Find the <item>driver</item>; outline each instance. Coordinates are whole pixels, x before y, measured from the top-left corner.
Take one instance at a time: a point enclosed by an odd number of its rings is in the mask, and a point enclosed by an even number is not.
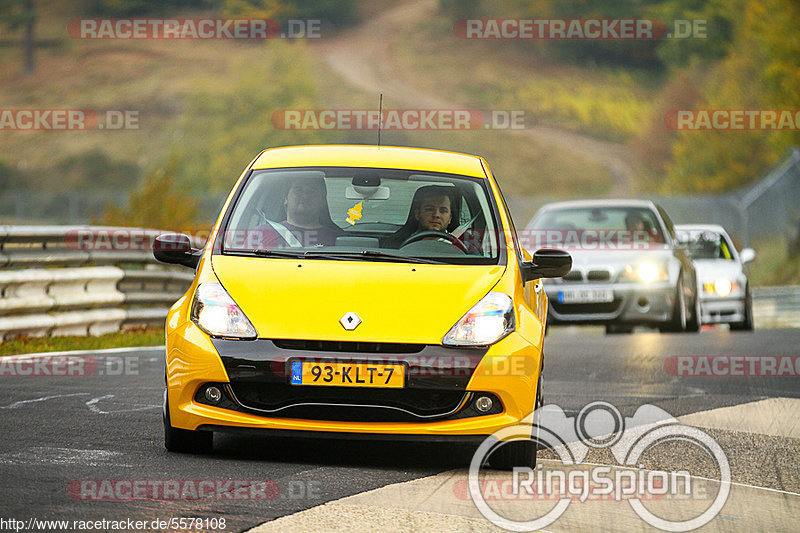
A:
[[[421,200],[414,213],[414,216],[417,222],[417,228],[416,232],[429,231],[435,231],[447,233],[452,217],[451,194],[450,196],[449,188],[432,186],[424,191]],[[431,237],[433,240],[437,237]]]

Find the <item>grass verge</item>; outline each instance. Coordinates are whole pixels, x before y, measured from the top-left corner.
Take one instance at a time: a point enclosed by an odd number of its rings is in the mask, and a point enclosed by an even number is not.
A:
[[[750,269],[750,282],[753,287],[765,286],[796,285],[800,284],[800,256],[790,257],[787,244],[785,238],[776,238],[755,243],[753,247],[756,251],[757,255]]]
[[[56,351],[87,350],[160,345],[164,343],[164,328],[143,328],[122,332],[117,332],[99,336],[24,337],[3,341],[0,345],[0,356],[8,355]]]

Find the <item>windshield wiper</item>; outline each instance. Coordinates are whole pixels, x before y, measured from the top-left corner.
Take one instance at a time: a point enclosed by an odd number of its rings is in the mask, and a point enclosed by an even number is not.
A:
[[[242,252],[249,253],[260,256],[266,257],[270,257],[297,258],[303,258],[304,254],[303,252],[294,252],[278,250],[266,249],[255,249],[251,250],[242,250]]]
[[[337,260],[357,260],[357,258],[348,256],[343,256],[340,254],[335,254],[331,255],[309,250],[302,252],[295,252],[282,250],[262,249],[255,249],[253,250],[246,250],[245,252],[262,257],[274,257],[298,259],[314,259],[325,258]]]
[[[356,252],[330,251],[313,251],[309,250],[302,252],[296,252],[283,250],[263,249],[254,249],[252,250],[242,250],[242,252],[264,257],[275,257],[297,259],[319,259],[348,260],[352,261],[373,259],[397,262],[402,262],[428,264],[447,264],[443,262],[434,260],[389,253],[372,250],[364,250]]]
[[[335,251],[317,252],[310,252],[316,257],[333,257],[359,259],[363,260],[372,258],[380,260],[384,260],[394,262],[403,262],[427,264],[446,264],[444,262],[428,259],[388,253],[374,250],[364,250],[356,252],[339,252]]]

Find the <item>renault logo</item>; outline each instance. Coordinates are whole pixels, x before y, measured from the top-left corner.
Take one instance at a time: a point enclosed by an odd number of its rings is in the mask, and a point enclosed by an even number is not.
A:
[[[362,321],[360,317],[354,312],[348,312],[342,316],[340,320],[341,325],[343,326],[345,330],[351,331],[357,328]]]

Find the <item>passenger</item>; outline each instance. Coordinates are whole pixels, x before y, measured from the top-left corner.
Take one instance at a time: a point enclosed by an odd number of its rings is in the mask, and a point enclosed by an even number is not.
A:
[[[284,203],[286,218],[280,222],[267,221],[255,229],[259,231],[260,246],[265,249],[276,247],[314,247],[334,245],[337,237],[344,233],[331,221],[327,203],[327,191],[324,179],[313,177],[294,179],[289,189]]]

